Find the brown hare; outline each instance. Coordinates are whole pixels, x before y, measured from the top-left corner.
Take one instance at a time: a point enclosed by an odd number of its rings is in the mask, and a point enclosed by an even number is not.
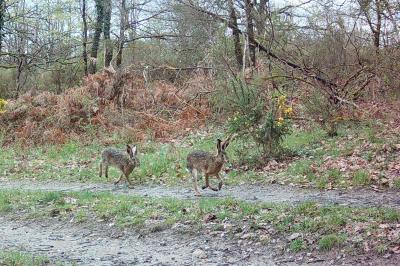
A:
[[[232,137],[231,135],[228,139],[222,142],[219,138],[217,141],[217,155],[213,155],[207,152],[203,151],[195,151],[191,153],[187,156],[187,167],[192,176],[194,184],[194,189],[197,197],[201,195],[198,189],[197,181],[197,177],[199,172],[203,173],[205,180],[205,184],[201,189],[209,188],[215,191],[219,191],[222,187],[223,183],[219,173],[227,159],[227,156],[225,151],[228,146]],[[219,182],[218,188],[212,187],[209,182],[209,176],[214,176],[218,178]]]
[[[132,188],[133,186],[129,178],[129,176],[135,167],[136,167],[140,164],[137,155],[137,147],[133,145],[126,145],[126,153],[112,148],[108,148],[103,151],[101,157],[100,169],[99,176],[102,177],[102,170],[104,166],[105,171],[105,175],[108,179],[108,168],[110,165],[118,168],[122,173],[118,180],[115,181],[114,184],[118,184],[124,176],[129,184],[129,187]]]

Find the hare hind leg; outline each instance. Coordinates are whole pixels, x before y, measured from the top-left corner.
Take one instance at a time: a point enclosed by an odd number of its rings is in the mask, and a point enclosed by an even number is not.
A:
[[[205,186],[201,187],[204,189],[208,187],[209,188],[214,191],[218,191],[218,189],[213,187],[213,186],[210,185],[209,176],[209,174],[205,174],[205,182],[206,182]]]
[[[125,175],[125,177],[129,185],[127,186],[130,188],[134,188],[134,186],[130,179],[129,178],[129,174],[127,175]]]
[[[194,169],[191,171],[192,175],[193,181],[195,193],[196,196],[201,196],[200,192],[199,191],[197,181],[198,171],[195,169]]]

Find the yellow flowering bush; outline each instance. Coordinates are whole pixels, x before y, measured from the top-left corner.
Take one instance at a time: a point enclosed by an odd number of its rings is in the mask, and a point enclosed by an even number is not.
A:
[[[4,99],[1,99],[0,97],[0,113],[4,113],[6,111],[5,108],[8,102]]]
[[[262,146],[264,155],[275,157],[280,155],[282,151],[281,143],[284,136],[290,133],[292,128],[291,117],[293,111],[292,107],[288,106],[286,96],[282,95],[273,97],[269,100],[266,96],[257,95],[257,88],[247,85],[242,82],[232,82],[232,88],[234,91],[235,98],[231,100],[236,110],[232,118],[228,120],[228,126],[230,131],[239,135],[246,136],[251,136],[256,142]]]

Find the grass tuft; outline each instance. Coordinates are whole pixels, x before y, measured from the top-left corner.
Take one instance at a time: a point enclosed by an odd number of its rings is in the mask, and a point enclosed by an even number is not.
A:
[[[289,250],[293,252],[298,252],[305,249],[305,243],[303,239],[296,239],[292,241],[289,245]]]
[[[353,181],[355,185],[368,185],[370,182],[370,177],[368,172],[364,170],[357,170],[357,171],[353,173]]]
[[[341,245],[344,241],[345,239],[343,235],[331,234],[321,237],[318,243],[320,250],[325,251],[329,251],[335,247],[337,247]]]

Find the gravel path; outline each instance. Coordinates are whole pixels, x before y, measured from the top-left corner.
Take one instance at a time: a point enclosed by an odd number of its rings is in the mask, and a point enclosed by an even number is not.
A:
[[[264,186],[245,185],[241,186],[235,186],[225,187],[220,191],[216,192],[209,190],[202,190],[203,197],[221,198],[230,197],[235,199],[253,202],[280,203],[280,202],[293,203],[297,203],[305,201],[315,201],[324,204],[335,204],[349,206],[353,207],[357,206],[374,207],[387,207],[400,209],[400,192],[391,190],[383,192],[377,192],[370,190],[362,189],[347,191],[342,191],[334,190],[324,191],[298,188],[286,186],[274,185]],[[43,182],[21,181],[0,180],[0,189],[20,189],[34,191],[62,191],[66,192],[79,191],[104,192],[109,192],[114,194],[146,196],[151,197],[171,197],[181,199],[195,199],[193,190],[189,188],[185,188],[161,186],[138,186],[134,189],[130,189],[124,184],[115,186],[111,184],[66,183],[55,181]]]

